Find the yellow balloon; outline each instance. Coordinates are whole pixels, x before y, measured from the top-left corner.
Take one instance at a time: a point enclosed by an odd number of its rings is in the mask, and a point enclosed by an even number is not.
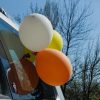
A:
[[[33,51],[31,51],[26,48],[24,50],[24,54],[29,54],[30,57],[27,57],[27,60],[31,61],[29,62],[34,62],[36,56],[31,52]]]
[[[51,42],[48,47],[49,48],[57,49],[57,50],[61,51],[63,47],[63,41],[62,37],[57,31],[53,30],[53,37]]]

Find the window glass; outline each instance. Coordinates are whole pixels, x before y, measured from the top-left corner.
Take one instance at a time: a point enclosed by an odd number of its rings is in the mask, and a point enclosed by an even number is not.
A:
[[[2,66],[0,66],[0,68],[3,68],[3,72],[2,70],[3,75],[1,75],[6,77],[0,78],[1,80],[5,79],[5,81],[2,81],[3,85],[1,83],[2,87],[0,90],[4,90],[0,92],[3,94],[8,95],[10,96],[8,97],[12,96],[12,98],[20,100],[18,99],[36,99],[36,96],[40,95],[39,94],[38,92],[37,95],[31,95],[31,92],[35,93],[33,86],[32,88],[31,83],[29,79],[28,78],[27,74],[25,74],[25,70],[23,68],[23,64],[22,66],[21,59],[23,58],[24,52],[24,48],[20,41],[18,36],[18,32],[12,28],[12,27],[2,20],[0,20],[0,58]],[[19,85],[16,83],[12,82],[11,77],[16,78],[16,75],[17,75],[17,78],[21,80],[24,78],[25,78],[25,81],[22,81],[22,83],[19,82],[19,84],[22,84],[23,88],[23,90],[22,92],[20,88],[19,91],[21,91],[21,93],[17,91],[19,90],[16,89],[16,84]],[[28,93],[22,94],[20,94],[25,92],[23,92],[25,89],[25,91],[27,90],[28,91],[30,89],[32,90],[32,91]],[[14,70],[12,70],[11,69],[13,69],[14,66],[15,69],[15,71],[16,72],[12,73]],[[26,85],[27,82],[27,85],[31,85],[29,87],[30,87],[29,89]],[[9,72],[10,72],[11,76],[10,77],[9,79]],[[5,84],[8,82],[6,82],[8,79],[9,84]],[[10,91],[11,88],[11,92],[7,93],[5,92]],[[25,76],[26,77],[21,77],[21,76]],[[9,89],[9,85],[10,83],[10,87]],[[10,66],[12,66],[12,65],[13,63],[13,67]],[[22,74],[24,73],[25,75]],[[10,70],[11,70],[11,71],[8,71]],[[15,75],[14,73],[15,73],[16,73]],[[23,85],[24,83],[25,85]]]
[[[19,37],[18,36],[18,32],[14,29],[8,24],[2,20],[0,18],[0,60],[2,64],[2,66],[0,66],[0,68],[3,68],[3,71],[2,71],[4,78],[6,81],[3,82],[5,86],[4,92],[3,94],[7,95],[12,98],[17,100],[24,99],[35,100],[40,99],[48,99],[55,100],[56,96],[56,92],[54,87],[48,85],[39,80],[37,87],[33,88],[33,83],[29,80],[34,77],[29,76],[29,74],[30,74],[26,66],[24,62],[26,62],[25,58],[24,60],[25,55],[24,52],[24,48],[20,41]],[[35,79],[37,83],[37,79],[35,77]],[[30,91],[31,89],[31,92],[26,92],[29,91]],[[30,69],[30,73],[32,71]],[[14,80],[18,80],[17,82]],[[27,64],[29,64],[28,61]],[[31,74],[33,75],[33,73],[31,73]],[[35,70],[34,68],[33,70]],[[4,87],[3,85],[2,87]],[[1,91],[2,89],[0,89]],[[30,68],[31,69],[31,66]]]

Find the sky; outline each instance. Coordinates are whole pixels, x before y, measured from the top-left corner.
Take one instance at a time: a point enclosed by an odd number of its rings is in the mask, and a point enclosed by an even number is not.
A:
[[[100,0],[93,0],[91,9],[93,9],[93,13],[92,18],[93,24],[95,25],[95,29],[97,30],[94,30],[98,33],[100,33]]]
[[[3,7],[7,13],[11,16],[15,16],[16,15],[26,13],[28,10],[31,2],[35,4],[37,3],[38,4],[41,6],[45,3],[45,0],[1,0],[0,3],[0,7]],[[41,1],[41,2],[40,3],[40,1]]]
[[[43,6],[44,5],[46,0],[0,0],[0,7],[3,7],[7,13],[8,14],[13,17],[19,14],[20,15],[24,14],[29,11],[29,7],[31,2],[34,4],[36,4],[36,2],[39,6]],[[94,27],[94,32],[96,33],[100,33],[100,0],[87,0],[88,1],[92,2],[91,3],[91,8],[89,9],[93,10],[93,13],[90,19],[92,20],[90,20]],[[54,0],[57,2],[59,1],[60,2],[62,3],[63,0],[59,0],[61,1],[58,0]],[[86,0],[82,0],[86,2],[84,3],[89,3],[87,2],[86,1]]]

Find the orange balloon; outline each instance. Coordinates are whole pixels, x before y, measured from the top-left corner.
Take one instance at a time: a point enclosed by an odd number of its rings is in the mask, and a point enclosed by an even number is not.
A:
[[[46,48],[48,49],[43,50],[38,53],[37,52],[36,60],[35,65],[36,63],[36,69],[38,74],[41,79],[42,80],[46,83],[50,85],[55,86],[62,85],[68,81],[69,81],[70,77],[71,79],[72,71],[72,67],[70,61],[67,56],[66,56],[61,52],[57,50],[53,49],[52,49]]]
[[[22,83],[24,88],[23,89],[20,81],[21,80],[19,80],[17,71],[15,67],[15,65],[16,64],[12,63],[10,68],[8,70],[8,78],[11,84],[12,87],[13,83],[15,83],[16,87],[16,93],[23,95],[29,93],[33,91],[33,89],[37,87],[38,86],[39,78],[36,71],[35,67],[31,62],[26,59],[22,58],[20,61],[24,70],[28,77],[29,81],[31,84],[31,86],[30,86],[25,82],[27,81],[25,76],[22,82],[24,83]],[[29,90],[25,90],[26,86],[28,89]],[[24,74],[23,72],[22,76]]]

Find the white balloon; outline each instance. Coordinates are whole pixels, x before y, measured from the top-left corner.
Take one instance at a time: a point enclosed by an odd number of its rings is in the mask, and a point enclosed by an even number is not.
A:
[[[19,35],[21,41],[25,47],[32,51],[39,51],[45,48],[47,48],[51,41],[53,36],[53,28],[50,21],[43,15],[35,13],[29,16],[26,16],[24,20],[21,24],[19,30],[20,34]]]

